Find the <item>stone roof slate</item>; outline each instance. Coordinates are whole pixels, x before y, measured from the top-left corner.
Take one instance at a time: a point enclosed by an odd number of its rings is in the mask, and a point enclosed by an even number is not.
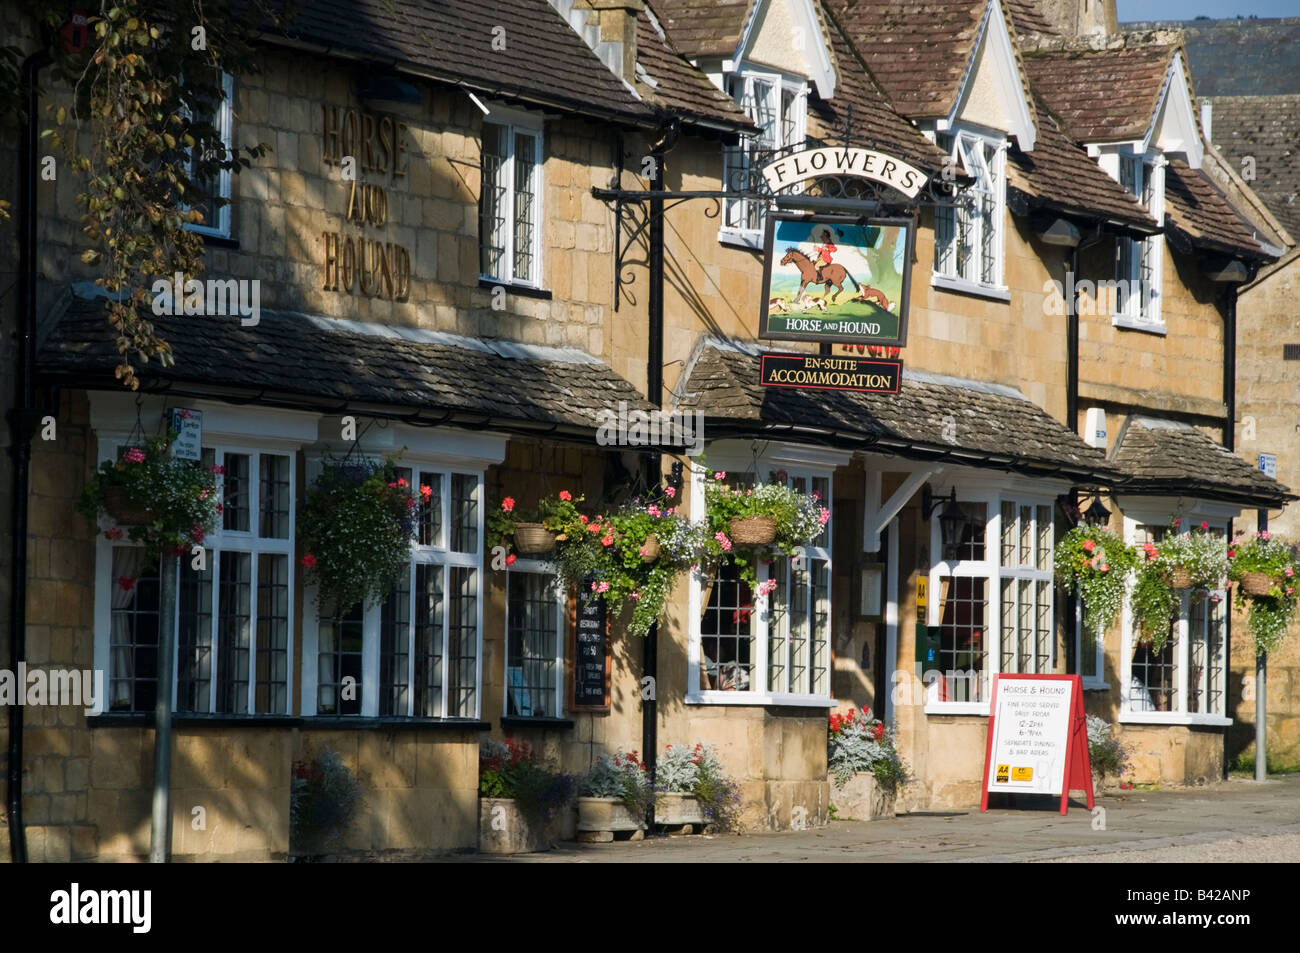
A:
[[[1233,255],[1243,255],[1256,258],[1268,258],[1253,231],[1203,172],[1191,169],[1183,160],[1171,159],[1166,169],[1165,195],[1167,227],[1180,234],[1192,245]]]
[[[1149,44],[1109,50],[1071,50],[1028,53],[1022,58],[1032,86],[1051,111],[1064,123],[1066,131],[1080,143],[1116,142],[1143,138],[1154,119],[1164,81],[1177,46]]]
[[[1300,94],[1300,17],[1283,18],[1219,19],[1125,23],[1125,30],[1177,29],[1183,32],[1189,65],[1201,96],[1215,96]]]
[[[1037,139],[1032,153],[1026,153],[1014,147],[1009,150],[1008,183],[1030,199],[1030,204],[1092,219],[1100,219],[1134,225],[1153,232],[1158,228],[1157,223],[1135,197],[1109,176],[1085,150],[1067,137],[1041,99],[1038,103]]]
[[[655,121],[654,113],[620,78],[616,77],[546,0],[293,0],[293,15],[283,27],[265,31],[269,42],[307,43],[358,55],[373,62],[402,65],[447,82],[462,83],[474,91],[517,101],[551,105],[581,114],[612,117],[648,126]],[[505,50],[493,50],[495,28],[504,28]]]
[[[244,328],[236,316],[158,316],[153,319],[161,336],[172,344],[176,364],[165,369],[154,363],[136,365],[144,389],[201,388],[262,395],[268,404],[304,403],[312,406],[385,408],[438,415],[454,414],[534,425],[553,425],[574,431],[596,430],[600,410],[617,410],[619,401],[627,401],[629,409],[652,409],[635,388],[601,362],[579,351],[471,339],[447,334],[264,310],[259,324]],[[113,386],[113,369],[118,360],[102,299],[75,298],[48,333],[37,358],[39,372],[82,387]]]
[[[1214,144],[1240,174],[1245,167],[1245,157],[1253,157],[1255,178],[1247,183],[1291,235],[1300,239],[1300,94],[1282,95],[1214,97],[1209,100],[1212,104],[1211,136]]]
[[[1193,426],[1154,418],[1134,416],[1128,419],[1122,427],[1110,455],[1111,461],[1124,475],[1124,488],[1151,493],[1167,492],[1173,494],[1225,499],[1250,505],[1278,504],[1297,498],[1287,487],[1267,476]]]
[[[730,130],[754,130],[753,124],[741,108],[720,90],[701,72],[693,67],[679,55],[649,8],[637,14],[637,90],[647,102],[683,117],[685,121],[723,126]],[[654,85],[644,81],[648,78]]]
[[[679,391],[687,395],[679,404],[682,409],[701,410],[712,425],[730,424],[756,433],[766,431],[783,439],[880,450],[918,459],[951,458],[955,463],[1045,474],[1058,471],[1077,479],[1106,481],[1116,473],[1100,451],[1090,447],[1038,406],[1008,387],[906,372],[899,395],[826,390],[808,391],[760,385],[758,355],[710,340],[703,345]]]
[[[690,59],[717,56],[728,57],[735,53],[751,8],[758,0],[656,0],[655,10],[677,49]]]

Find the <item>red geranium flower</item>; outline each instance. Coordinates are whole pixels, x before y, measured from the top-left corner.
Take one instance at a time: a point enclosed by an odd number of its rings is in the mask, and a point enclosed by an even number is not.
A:
[[[515,506],[515,500],[511,497],[505,497],[502,502],[502,508],[504,512],[512,512]]]
[[[570,492],[565,490],[561,490],[558,495],[559,499],[563,501],[572,501],[572,496]]]
[[[513,565],[517,560],[517,555],[513,553],[507,555],[505,562],[507,566]]]
[[[316,557],[311,553],[305,553],[300,561],[304,568],[310,569],[315,567],[317,562]]]
[[[124,577],[119,577],[118,582],[119,586],[125,591],[131,591],[134,587],[136,582],[135,578],[123,576]]]

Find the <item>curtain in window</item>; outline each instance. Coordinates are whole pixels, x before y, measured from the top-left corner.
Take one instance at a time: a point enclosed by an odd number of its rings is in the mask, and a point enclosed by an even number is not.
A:
[[[145,554],[143,549],[136,547],[114,547],[113,552],[111,586],[111,657],[113,692],[110,708],[129,707],[131,703],[131,683],[135,677],[134,666],[133,638],[130,615],[127,611],[134,605],[137,589],[133,586],[127,589],[117,581],[124,578],[137,579]]]

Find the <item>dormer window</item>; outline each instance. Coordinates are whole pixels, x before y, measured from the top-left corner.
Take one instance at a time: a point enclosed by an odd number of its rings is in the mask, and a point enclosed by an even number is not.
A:
[[[1116,260],[1116,311],[1115,320],[1117,324],[1133,323],[1145,326],[1162,326],[1160,302],[1161,285],[1162,245],[1159,235],[1137,240],[1121,236],[1117,239]],[[1118,158],[1119,183],[1139,200],[1157,222],[1163,221],[1164,161],[1158,157],[1121,154]]]
[[[199,211],[204,216],[201,224],[185,224],[185,228],[203,235],[220,238],[231,238],[232,173],[228,168],[212,168],[212,163],[202,161],[203,157],[193,152],[189,158],[187,172],[197,191],[193,201],[185,206]],[[221,142],[221,154],[209,157],[219,162],[227,161],[233,150],[233,110],[234,82],[232,74],[223,73],[219,80],[222,97],[219,101],[195,102],[195,112],[191,117],[195,124],[208,124],[214,129]]]
[[[799,145],[804,141],[807,95],[807,81],[776,73],[747,70],[727,77],[728,91],[760,130],[757,135],[743,139],[739,145],[724,149],[724,180],[727,191],[745,192],[759,175],[758,168],[773,158],[773,153]],[[765,220],[765,203],[747,198],[725,199],[723,229],[724,236],[756,248],[760,242]]]
[[[937,134],[935,143],[951,155],[955,167],[965,172],[975,180],[972,185],[958,190],[953,205],[936,207],[934,285],[958,290],[1003,292],[1004,244],[1003,225],[1005,201],[1005,139],[967,131]]]

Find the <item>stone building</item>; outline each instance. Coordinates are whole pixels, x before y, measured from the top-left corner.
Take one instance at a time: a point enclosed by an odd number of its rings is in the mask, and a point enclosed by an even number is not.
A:
[[[222,187],[233,201],[206,224],[208,276],[260,281],[260,316],[158,316],[176,366],[141,368],[141,402],[113,381],[114,345],[80,253],[72,177],[37,188],[39,414],[56,418],[58,439],[33,442],[24,662],[104,671],[105,713],[31,708],[21,737],[22,819],[33,859],[133,858],[148,848],[154,702],[160,686],[174,696],[173,854],[205,860],[286,856],[292,764],[333,748],[361,780],[368,806],[342,848],[386,852],[472,848],[477,842],[477,750],[484,736],[523,738],[574,773],[603,753],[643,749],[649,711],[658,745],[711,742],[741,789],[745,824],[774,830],[827,819],[826,713],[866,705],[893,722],[914,775],[903,802],[912,809],[977,803],[993,673],[1081,673],[1090,705],[1138,742],[1137,779],[1184,783],[1217,776],[1224,768],[1226,617],[1184,610],[1164,657],[1143,656],[1125,621],[1096,643],[1082,638],[1051,576],[1054,544],[1094,493],[1107,499],[1113,525],[1135,539],[1180,515],[1224,526],[1244,506],[1278,506],[1289,492],[1230,453],[1232,286],[1214,280],[1234,263],[1252,271],[1271,256],[1201,167],[1203,148],[1182,51],[1169,37],[1082,43],[1093,24],[1067,4],[1040,10],[1029,0],[926,5],[776,0],[721,5],[703,0],[488,0],[477,4],[367,1],[344,17],[332,4],[301,2],[289,27],[262,40],[260,74],[235,78],[218,117],[235,145],[266,141],[275,151]],[[708,468],[818,491],[829,509],[828,534],[802,557],[762,568],[776,594],[751,593],[731,564],[680,580],[650,648],[612,628],[608,707],[592,712],[572,705],[571,603],[540,560],[494,569],[485,545],[486,512],[507,494],[524,506],[563,488],[596,503],[683,471],[684,506],[701,515],[704,468],[677,447],[602,447],[600,415],[620,407],[703,413]],[[904,373],[899,395],[764,388],[757,381],[761,355],[811,346],[759,340],[765,220],[777,207],[903,214],[916,223]],[[177,671],[157,674],[158,579],[141,573],[138,553],[88,524],[72,507],[93,467],[177,407],[202,411],[204,451],[225,470],[224,511],[205,570],[182,569]],[[413,549],[409,574],[385,604],[328,617],[302,579],[293,519],[326,456],[348,452],[353,423],[360,453],[401,453],[411,484],[429,488],[440,514]],[[810,145],[873,148],[952,188],[946,201],[915,200],[900,191],[834,195],[827,182],[777,197],[754,187],[762,163]],[[971,673],[963,697],[920,684],[921,626],[930,630],[938,668]],[[945,545],[933,503],[954,494],[964,517],[958,539]],[[1120,277],[1137,293],[1105,302],[1077,289]],[[535,682],[512,681],[527,630]],[[25,317],[7,295],[0,317],[11,330]],[[348,155],[360,156],[355,184],[340,174]]]

